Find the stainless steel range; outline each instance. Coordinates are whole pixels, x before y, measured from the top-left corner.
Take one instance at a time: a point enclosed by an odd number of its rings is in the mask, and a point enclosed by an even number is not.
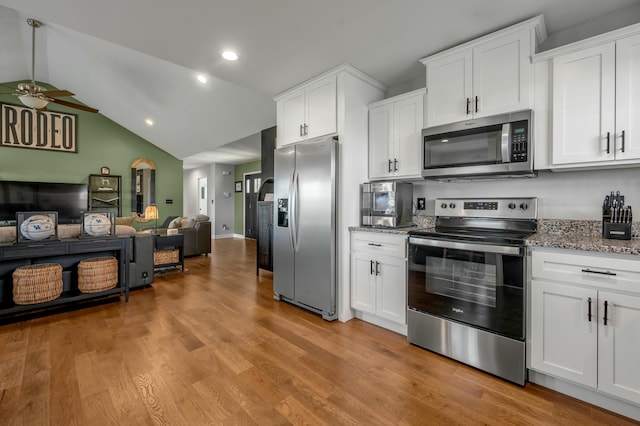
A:
[[[411,343],[460,361],[521,385],[526,382],[525,351],[525,314],[526,276],[525,239],[537,231],[537,198],[491,198],[487,199],[436,199],[436,225],[434,229],[410,232],[408,278],[408,339]]]

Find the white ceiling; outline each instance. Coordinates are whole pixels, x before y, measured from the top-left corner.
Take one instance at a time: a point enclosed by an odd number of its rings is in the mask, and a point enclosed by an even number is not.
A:
[[[261,130],[275,125],[275,106],[272,96],[345,61],[390,87],[400,87],[422,77],[424,70],[418,59],[459,43],[540,14],[544,15],[548,32],[552,33],[625,7],[638,4],[638,0],[393,0],[185,0],[178,2],[171,0],[59,0],[54,2],[38,0],[0,0],[0,82],[30,79],[30,28],[26,23],[26,17],[33,17],[46,24],[37,31],[36,79],[75,92],[77,100],[99,109],[101,113],[180,159],[189,168],[212,162],[236,164],[258,158],[255,152]],[[220,59],[220,53],[227,48],[235,49],[241,57],[236,63]],[[209,82],[204,86],[195,80],[196,73],[208,74]],[[236,140],[239,147],[227,147],[224,154],[216,149]],[[238,152],[248,153],[247,145],[254,148],[253,156],[237,157]],[[154,119],[154,127],[145,125],[146,118]]]

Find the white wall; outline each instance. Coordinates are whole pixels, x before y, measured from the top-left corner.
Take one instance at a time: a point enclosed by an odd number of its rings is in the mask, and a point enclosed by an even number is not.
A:
[[[640,168],[629,168],[625,169],[586,171],[558,172],[541,171],[536,178],[470,182],[455,182],[441,183],[432,181],[414,182],[414,198],[421,197],[427,198],[425,214],[434,215],[434,198],[459,197],[512,197],[516,196],[538,197],[539,218],[548,219],[600,220],[602,204],[605,195],[618,190],[625,196],[625,205],[638,206],[636,217],[640,219]]]
[[[204,177],[208,177],[209,171],[209,165],[197,168],[183,171],[183,215],[196,213],[199,211],[198,198],[198,179]],[[208,215],[213,222],[214,219],[213,213],[211,210],[211,204],[209,200],[208,205]],[[212,184],[208,179],[208,185],[211,186]]]
[[[234,226],[234,166],[227,164],[220,164],[216,163],[211,165],[208,183],[209,194],[212,194],[214,202],[213,204],[215,212],[215,221],[213,228],[214,237],[219,238],[232,237]]]

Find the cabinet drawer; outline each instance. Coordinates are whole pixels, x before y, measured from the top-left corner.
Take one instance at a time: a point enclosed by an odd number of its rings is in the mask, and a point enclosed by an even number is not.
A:
[[[532,249],[532,277],[535,278],[601,288],[628,291],[640,293],[640,258],[627,257],[575,251],[571,250],[550,250]]]
[[[60,242],[43,242],[41,243],[36,242],[32,243],[21,243],[5,247],[0,253],[0,259],[13,259],[32,258],[46,256],[64,255],[68,253],[68,244]]]
[[[83,241],[76,241],[71,244],[70,253],[83,253],[95,251],[96,252],[100,251],[115,250],[121,250],[123,246],[122,239],[120,238],[106,238],[104,239],[94,239]]]
[[[352,232],[352,251],[365,252],[376,254],[381,254],[398,257],[406,257],[406,246],[407,236],[405,235],[370,232]]]

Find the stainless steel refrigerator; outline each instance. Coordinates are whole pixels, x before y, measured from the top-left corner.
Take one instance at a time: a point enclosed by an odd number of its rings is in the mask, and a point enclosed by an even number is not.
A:
[[[320,314],[327,320],[337,319],[336,302],[336,237],[338,149],[336,139],[329,137],[280,148],[275,151],[274,164],[274,196],[275,200],[274,218],[273,271],[274,297],[278,300],[283,300]]]

